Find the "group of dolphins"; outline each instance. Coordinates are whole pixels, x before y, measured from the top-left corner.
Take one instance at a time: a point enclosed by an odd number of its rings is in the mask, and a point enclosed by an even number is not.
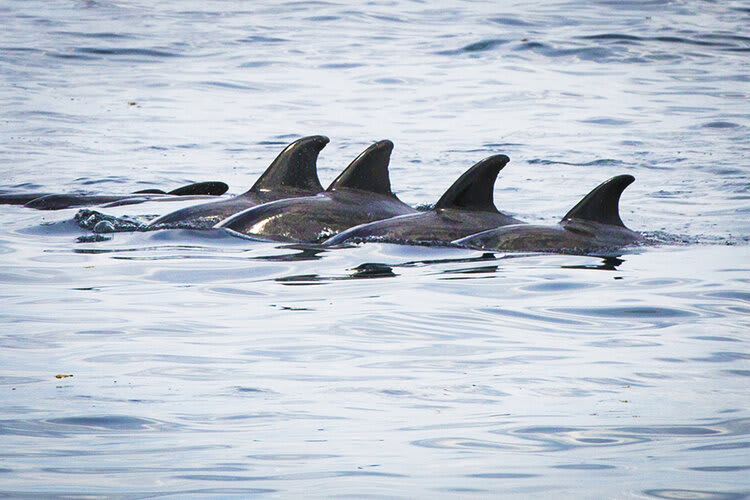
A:
[[[240,235],[286,242],[320,243],[327,246],[370,240],[401,243],[449,244],[481,249],[509,251],[594,252],[630,245],[642,240],[642,235],[625,227],[619,215],[619,199],[625,188],[635,180],[631,175],[618,175],[597,186],[567,213],[558,224],[547,226],[527,224],[497,210],[492,199],[497,174],[510,160],[500,153],[483,159],[460,176],[429,211],[419,211],[402,202],[391,190],[388,169],[393,143],[387,140],[376,142],[364,151],[324,190],[318,178],[316,164],[319,153],[330,140],[324,136],[308,136],[289,144],[277,157],[248,191],[240,195],[184,208],[160,217],[150,223],[148,229],[219,227]],[[189,185],[170,193],[142,193],[112,197],[101,197],[99,203],[136,203],[142,201],[172,199],[181,194],[199,198],[224,193],[226,184],[211,182]],[[31,201],[26,205],[41,208],[59,208],[63,206],[78,206],[70,195],[48,195]],[[82,201],[94,201],[95,196]]]

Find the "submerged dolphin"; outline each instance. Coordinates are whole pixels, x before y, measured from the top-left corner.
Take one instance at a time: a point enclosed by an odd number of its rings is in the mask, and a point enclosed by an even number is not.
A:
[[[148,201],[182,201],[186,199],[204,199],[219,196],[227,191],[228,187],[224,182],[211,181],[192,184],[167,192],[157,189],[148,189],[125,195],[89,195],[67,194],[51,194],[37,198],[25,204],[25,207],[43,210],[55,210],[78,207],[106,204],[111,206],[142,203]]]
[[[313,195],[324,190],[318,178],[316,164],[319,153],[330,140],[324,136],[310,136],[299,139],[288,145],[276,158],[248,191],[232,198],[189,207],[167,214],[149,223],[150,228],[186,227],[197,228],[209,228],[230,216],[248,208],[275,200]]]
[[[24,205],[29,208],[52,210],[94,205],[113,202],[124,202],[128,200],[132,203],[138,203],[154,199],[166,200],[183,199],[187,196],[193,197],[202,196],[218,196],[223,194],[228,190],[228,186],[223,182],[211,181],[190,184],[168,192],[158,189],[145,189],[130,194],[118,195],[63,194],[39,193],[14,193],[0,194],[0,204]]]
[[[159,192],[159,189],[149,189],[135,192],[135,194],[144,194],[147,196],[128,197],[108,203],[104,207],[113,207],[141,203],[147,201],[156,201],[160,202],[175,201],[181,201],[187,199],[203,199],[210,198],[222,195],[228,190],[228,186],[222,182],[211,181],[192,184],[181,187],[164,194],[171,196],[164,196],[152,197],[151,194]]]
[[[357,157],[333,182],[326,191],[316,196],[281,200],[254,207],[233,216],[217,225],[236,233],[284,241],[316,242],[355,225],[416,212],[416,210],[401,202],[391,190],[388,169],[393,143],[387,139],[372,145]]]
[[[606,181],[595,188],[567,213],[557,225],[551,226],[527,225],[512,225],[486,231],[453,241],[457,244],[474,248],[519,251],[585,252],[618,248],[642,240],[642,235],[625,227],[619,215],[619,200],[623,190],[635,180],[632,175],[619,175]]]
[[[326,241],[325,245],[336,245],[352,240],[376,239],[380,241],[449,243],[453,240],[488,229],[511,224],[521,224],[521,221],[498,211],[493,202],[493,190],[498,173],[510,161],[506,155],[493,155],[479,162],[466,171],[443,195],[433,208],[426,212],[405,215],[361,225],[346,230]]]

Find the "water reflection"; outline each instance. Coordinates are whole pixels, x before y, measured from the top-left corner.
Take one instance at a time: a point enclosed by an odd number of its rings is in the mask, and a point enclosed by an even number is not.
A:
[[[626,261],[616,256],[597,256],[595,255],[591,257],[601,258],[601,262],[597,264],[564,265],[561,266],[562,269],[586,269],[603,270],[612,271],[617,270],[618,266],[622,265]]]
[[[322,254],[327,251],[325,248],[305,245],[283,245],[275,248],[284,249],[296,250],[296,252],[277,255],[265,255],[250,258],[253,260],[268,261],[278,261],[289,262],[321,260]]]
[[[467,268],[446,270],[441,272],[444,274],[448,274],[450,275],[455,274],[459,276],[450,276],[440,279],[451,280],[459,280],[483,278],[489,278],[493,277],[484,275],[491,275],[499,271],[500,267],[495,265],[493,266],[480,266]]]
[[[668,500],[746,500],[749,495],[745,492],[730,492],[699,490],[676,489],[651,489],[642,491],[645,495],[656,498]]]
[[[358,279],[365,279],[388,278],[398,276],[393,271],[392,267],[384,264],[376,263],[365,263],[351,269],[353,272],[343,276],[322,276],[315,274],[309,274],[288,276],[276,278],[275,281],[289,285],[313,285],[325,282]]]

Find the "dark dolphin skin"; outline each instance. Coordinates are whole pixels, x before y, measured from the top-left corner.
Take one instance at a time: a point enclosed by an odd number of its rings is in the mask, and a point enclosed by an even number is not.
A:
[[[317,173],[317,161],[319,153],[330,140],[324,136],[309,136],[290,143],[276,158],[248,191],[232,198],[185,208],[165,215],[149,223],[150,228],[186,227],[195,228],[209,228],[230,216],[251,207],[275,200],[313,195],[323,191]]]
[[[49,195],[51,193],[4,193],[0,195],[0,204],[7,205],[24,205],[29,202],[35,199],[45,196]]]
[[[619,200],[623,190],[635,180],[632,175],[619,175],[608,180],[596,187],[565,215],[558,225],[551,226],[529,225],[512,225],[486,231],[453,241],[457,244],[474,248],[514,251],[565,252],[586,253],[619,248],[642,240],[642,235],[625,227],[619,215]]]
[[[183,200],[187,197],[201,197],[220,196],[228,190],[228,186],[224,182],[210,181],[186,185],[168,192],[158,189],[146,189],[129,194],[119,195],[58,194],[42,193],[14,193],[0,194],[0,204],[7,204],[24,205],[29,208],[45,210],[54,210],[84,206],[98,205],[103,203],[120,202],[124,204],[145,202],[153,199],[166,200]]]
[[[142,203],[149,201],[183,201],[187,199],[209,199],[224,194],[228,189],[227,184],[217,181],[209,181],[187,185],[168,192],[157,189],[148,189],[125,195],[88,195],[66,194],[51,194],[33,200],[25,204],[25,207],[46,210],[55,210],[78,207],[107,204],[107,207]]]
[[[426,212],[405,215],[361,225],[346,230],[326,241],[325,245],[334,245],[353,240],[377,239],[378,241],[405,242],[448,243],[459,238],[492,228],[513,224],[521,224],[521,221],[498,211],[493,202],[493,190],[498,173],[510,161],[506,155],[493,155],[479,162],[466,171],[443,195],[433,208]]]
[[[204,199],[211,198],[222,195],[228,190],[228,186],[222,182],[211,181],[187,185],[163,194],[170,196],[151,197],[152,192],[158,194],[159,189],[149,189],[135,192],[138,194],[145,194],[146,197],[129,197],[109,203],[104,207],[111,207],[141,203],[145,201],[157,201],[161,202],[174,201],[181,201],[187,199]]]
[[[372,145],[357,157],[333,182],[326,191],[316,196],[280,200],[248,209],[224,221],[217,226],[236,233],[281,241],[308,242],[317,242],[352,226],[373,221],[416,212],[416,210],[403,203],[392,193],[388,172],[388,167],[393,146],[392,141],[384,140]]]

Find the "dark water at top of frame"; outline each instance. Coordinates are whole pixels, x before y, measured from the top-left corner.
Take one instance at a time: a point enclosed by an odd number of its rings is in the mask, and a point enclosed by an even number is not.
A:
[[[115,192],[224,179],[235,194],[246,190],[285,144],[302,135],[324,134],[332,138],[318,161],[324,186],[371,141],[393,139],[392,186],[411,205],[430,205],[470,164],[499,152],[512,157],[495,186],[497,207],[529,222],[553,223],[597,183],[623,172],[637,177],[621,199],[625,224],[669,243],[606,257],[487,253],[461,249],[372,244],[327,251],[237,239],[218,231],[180,230],[116,234],[108,241],[80,243],[89,233],[72,222],[77,209],[47,212],[0,205],[0,497],[474,498],[509,497],[737,499],[750,496],[750,246],[750,8],[745,1],[499,2],[0,2],[0,191]],[[107,214],[146,219],[189,203],[102,208]]]

